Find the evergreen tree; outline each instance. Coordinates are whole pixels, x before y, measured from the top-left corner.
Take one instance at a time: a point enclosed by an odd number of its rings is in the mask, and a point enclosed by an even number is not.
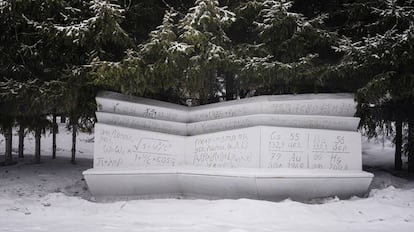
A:
[[[178,41],[178,30],[176,24],[177,14],[173,8],[168,11],[166,11],[161,25],[149,34],[149,40],[138,47],[141,52],[141,62],[146,65],[142,66],[145,76],[147,88],[146,96],[150,95],[151,96],[158,99],[176,102],[183,102],[179,99],[183,96],[183,88],[182,77],[183,69],[187,64],[186,55],[185,51],[189,45]]]
[[[130,42],[129,38],[126,32],[121,28],[120,23],[123,19],[122,15],[123,11],[120,6],[109,1],[102,1],[94,0],[83,5],[89,14],[81,14],[82,20],[70,22],[63,27],[59,25],[54,24],[54,29],[60,32],[58,38],[69,42],[66,49],[73,59],[64,61],[67,67],[63,74],[67,86],[67,90],[65,95],[66,109],[70,118],[69,123],[69,128],[72,129],[72,155],[71,162],[75,163],[76,143],[76,135],[79,127],[90,131],[93,124],[91,120],[94,116],[95,107],[94,98],[98,89],[93,75],[90,75],[90,68],[89,64],[93,62],[98,62],[102,60],[116,60],[120,58],[125,48]]]
[[[184,71],[184,76],[187,90],[194,101],[204,104],[217,101],[221,91],[220,83],[223,82],[222,72],[230,62],[231,52],[230,48],[231,42],[225,31],[234,20],[235,15],[224,7],[220,7],[218,1],[214,0],[197,0],[194,7],[190,8],[188,13],[180,21],[178,25],[179,31],[179,41],[187,46],[182,50],[188,57],[188,64]]]
[[[36,9],[40,8],[41,3],[34,1],[2,1],[0,8],[0,26],[2,32],[0,36],[0,75],[0,87],[1,123],[7,136],[7,141],[11,142],[11,130],[16,121],[23,125],[28,126],[30,131],[41,130],[44,124],[35,124],[34,121],[38,120],[42,121],[45,117],[46,109],[48,105],[48,98],[46,98],[44,93],[48,93],[50,86],[54,85],[51,81],[51,76],[42,60],[44,54],[41,52],[44,48],[44,42],[39,34],[28,21],[26,17],[31,17],[39,19],[43,19],[45,14],[37,12]],[[7,153],[6,158],[11,156],[11,147],[6,146]],[[40,146],[40,142],[35,144]]]
[[[217,101],[220,93],[224,88],[220,85],[223,81],[222,74],[230,60],[230,41],[224,30],[233,20],[234,14],[223,7],[219,7],[218,1],[196,1],[196,5],[181,19],[177,21],[177,11],[173,9],[166,11],[161,25],[151,32],[148,40],[134,50],[130,50],[121,62],[102,62],[96,66],[96,74],[103,82],[123,92],[177,102],[184,103],[184,98],[193,98],[193,104],[205,103]]]
[[[402,123],[407,122],[409,127],[408,140],[408,168],[410,172],[414,172],[414,97],[414,70],[412,65],[414,61],[413,51],[414,39],[414,6],[412,2],[389,0],[384,0],[372,7],[373,2],[367,3],[371,10],[370,14],[375,20],[364,29],[368,33],[362,40],[353,40],[349,38],[343,38],[337,50],[346,54],[342,65],[351,70],[357,75],[365,78],[366,85],[357,91],[358,113],[362,119],[362,125],[367,131],[370,136],[376,136],[379,128],[385,128],[385,130],[392,130],[392,126],[382,126],[396,121],[397,137],[395,141],[397,145],[395,159],[396,169],[401,169],[401,159],[400,148],[402,141]]]
[[[237,53],[240,58],[241,71],[240,75],[243,88],[256,90],[257,94],[270,93],[292,93],[305,92],[330,91],[325,87],[324,78],[328,67],[335,61],[331,60],[334,52],[330,47],[336,42],[336,34],[326,30],[324,25],[325,15],[309,19],[300,14],[291,12],[292,2],[283,0],[264,0],[262,1],[249,1],[241,5],[236,12],[240,16],[236,22],[239,26],[239,30],[246,30],[247,39],[239,43]]]
[[[181,77],[185,64],[186,58],[181,52],[187,45],[177,42],[177,29],[176,22],[177,14],[174,9],[166,11],[161,25],[149,34],[149,38],[145,43],[138,45],[136,49],[129,49],[121,62],[103,62],[95,63],[95,72],[99,82],[116,90],[127,94],[140,95],[153,98],[181,103],[182,90],[181,85]]]
[[[1,21],[0,25],[2,29],[0,50],[2,54],[0,61],[1,66],[0,85],[1,124],[5,132],[9,130],[16,120],[27,126],[30,131],[34,131],[36,136],[36,162],[40,162],[40,135],[48,125],[47,116],[53,113],[70,115],[69,127],[74,129],[74,138],[78,127],[84,127],[90,130],[95,108],[94,97],[98,87],[90,73],[90,64],[94,61],[119,59],[129,41],[129,37],[120,26],[123,11],[119,6],[106,1],[93,1],[73,0],[59,1],[50,0],[46,1],[2,1],[1,8]],[[72,161],[74,161],[75,147],[75,142],[73,148]]]
[[[173,0],[159,1],[147,0],[131,1],[119,0],[118,2],[125,10],[124,17],[125,15],[125,20],[122,21],[121,25],[130,35],[134,40],[137,45],[143,43],[149,39],[151,31],[154,31],[162,22],[165,12],[171,9],[174,9],[174,13],[182,15],[186,13],[190,7],[194,5],[194,0]]]
[[[61,1],[61,7],[54,10],[54,17],[49,17],[48,20],[38,21],[34,19],[30,19],[31,24],[41,33],[47,42],[47,46],[51,47],[49,56],[52,60],[47,59],[50,69],[56,70],[56,78],[63,83],[64,91],[55,102],[64,102],[64,104],[54,106],[50,113],[62,112],[70,118],[68,126],[72,131],[72,157],[71,162],[75,163],[76,145],[76,135],[79,128],[85,129],[90,131],[93,125],[93,120],[95,108],[94,98],[98,89],[97,82],[90,73],[90,64],[94,62],[98,62],[102,60],[116,60],[120,58],[123,53],[124,49],[130,41],[126,32],[121,28],[120,23],[123,18],[122,14],[123,12],[119,5],[114,4],[109,1],[100,1],[96,0],[90,1],[73,0],[71,1]]]

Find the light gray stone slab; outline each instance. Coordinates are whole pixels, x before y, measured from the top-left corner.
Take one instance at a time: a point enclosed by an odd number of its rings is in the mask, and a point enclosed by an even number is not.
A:
[[[360,120],[359,118],[351,117],[324,116],[304,115],[294,115],[272,114],[254,114],[256,115],[236,116],[238,117],[225,118],[213,120],[190,123],[187,125],[188,135],[195,135],[214,132],[257,126],[273,126],[282,127],[301,128],[320,129],[337,130],[356,131]]]
[[[279,200],[289,197],[295,199],[306,199],[329,196],[347,197],[365,193],[374,175],[362,171],[361,142],[360,134],[355,131],[360,119],[352,117],[355,112],[355,103],[351,94],[312,94],[269,96],[261,96],[194,107],[189,107],[143,98],[127,96],[111,92],[102,92],[97,97],[98,110],[97,114],[98,122],[95,126],[94,168],[83,172],[92,194],[98,197],[113,196],[138,197],[172,197],[239,198],[243,197],[270,200]]]
[[[102,123],[132,128],[179,135],[196,135],[221,131],[257,126],[274,126],[300,128],[323,129],[335,130],[356,131],[359,123],[359,118],[353,117],[322,116],[306,115],[285,115],[271,114],[253,115],[239,116],[199,122],[187,123],[161,120],[117,114],[102,112],[96,112],[97,120]]]
[[[167,134],[162,134],[158,133],[113,126],[97,123],[95,127],[94,158],[94,168],[120,168],[153,167],[173,167],[184,163],[184,144],[185,137]]]
[[[188,135],[187,128],[187,123],[178,122],[172,121],[159,120],[150,118],[139,117],[126,115],[117,114],[102,112],[96,112],[98,122],[106,124],[119,126],[131,128],[165,133],[179,135]]]
[[[182,106],[174,104],[171,105],[161,101],[156,101],[157,104],[151,104],[155,100],[151,100],[142,98],[137,98],[141,101],[129,101],[109,98],[105,97],[100,97],[99,94],[96,99],[98,107],[98,111],[106,112],[124,115],[128,115],[146,118],[164,120],[180,122],[188,122],[188,113],[187,107]]]
[[[359,133],[353,132],[273,127],[260,126],[193,136],[181,136],[113,126],[97,123],[95,131],[94,168],[123,168],[132,167],[145,168],[182,166],[220,168],[277,168],[310,169],[353,170],[361,170],[361,139]]]
[[[180,185],[182,189],[182,194],[184,197],[188,197],[212,199],[230,199],[245,198],[256,199],[258,198],[255,180],[255,178],[249,177],[246,178],[241,175],[237,176],[231,175],[226,175],[223,173],[205,172],[197,170],[184,170],[178,174]]]
[[[276,173],[272,176],[256,178],[256,183],[258,199],[273,200],[281,200],[287,198],[297,200],[303,200],[326,197],[336,196],[340,198],[348,198],[352,196],[358,196],[362,197],[367,191],[371,182],[373,175],[369,173],[361,171],[344,171],[332,173],[321,170],[312,170],[312,173],[301,173],[300,171],[296,171],[293,175],[289,175],[288,172],[276,174]]]
[[[221,103],[217,103],[211,104],[204,106],[199,106],[191,107],[189,111],[188,120],[190,122],[198,122],[212,120],[234,117],[247,115],[258,114],[262,113],[262,103],[268,99],[264,97],[255,97],[250,101],[237,100],[231,101],[234,104],[227,104],[225,105]]]
[[[172,171],[164,170],[166,171],[151,172],[149,171],[143,172],[139,170],[131,169],[98,169],[89,169],[83,173],[87,182],[89,190],[95,198],[104,200],[108,199],[109,200],[122,198],[128,199],[141,198],[151,198],[180,197],[182,192],[176,169]]]
[[[320,130],[310,130],[275,127],[262,127],[261,132],[261,140],[262,144],[261,153],[261,167],[266,168],[282,168],[305,169],[320,169],[343,170],[362,170],[361,141],[360,133],[355,132]]]
[[[98,106],[98,111],[156,119],[180,122],[197,122],[232,117],[256,114],[278,114],[301,115],[341,116],[353,116],[355,112],[356,105],[351,94],[312,94],[290,95],[266,96],[261,96],[223,102],[200,106],[190,107],[143,98],[127,96],[111,92],[102,92],[96,98]]]
[[[339,116],[343,116],[350,117],[354,116],[356,104],[352,98],[337,99],[333,98],[319,99],[306,99],[304,95],[304,98],[299,100],[275,101],[262,102],[263,111],[262,109],[262,113],[285,114],[308,115],[316,115]]]
[[[186,149],[186,164],[191,166],[198,167],[223,168],[255,168],[259,167],[260,157],[260,127],[251,127],[242,129],[225,131],[188,137],[185,143]]]
[[[361,196],[365,194],[374,175],[361,171],[304,170],[276,169],[227,169],[177,168],[162,169],[129,169],[125,170],[115,169],[89,169],[83,173],[92,194],[98,199],[117,199],[122,198],[126,199],[172,197],[191,197],[212,199],[233,198],[249,198],[267,200],[282,200],[288,198],[298,200],[304,200],[322,197],[335,196],[346,198],[357,195]]]

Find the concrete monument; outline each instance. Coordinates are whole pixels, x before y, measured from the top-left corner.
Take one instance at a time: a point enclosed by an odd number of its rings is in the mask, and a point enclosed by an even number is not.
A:
[[[343,94],[318,94],[270,96],[263,96],[193,107],[188,107],[147,99],[127,96],[110,92],[104,92],[97,96],[98,110],[97,114],[98,122],[95,127],[94,162],[93,168],[84,172],[87,183],[92,194],[98,198],[119,197],[127,198],[156,197],[248,198],[271,200],[279,200],[289,197],[295,199],[307,199],[330,196],[346,197],[365,194],[374,175],[362,171],[361,154],[361,136],[356,130],[360,119],[352,117],[355,110],[355,104],[351,95]]]

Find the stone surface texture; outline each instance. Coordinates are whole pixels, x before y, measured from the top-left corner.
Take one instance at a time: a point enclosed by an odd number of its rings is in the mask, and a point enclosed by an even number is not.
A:
[[[94,168],[84,172],[90,191],[97,197],[186,197],[221,198],[247,198],[273,200],[278,200],[286,198],[301,199],[330,196],[346,197],[364,194],[372,180],[372,174],[362,171],[361,136],[356,132],[359,119],[351,116],[355,113],[355,104],[351,94],[316,94],[269,96],[262,96],[195,107],[187,107],[154,100],[128,96],[110,92],[102,92],[97,96],[98,110],[97,114],[98,122],[95,126]]]

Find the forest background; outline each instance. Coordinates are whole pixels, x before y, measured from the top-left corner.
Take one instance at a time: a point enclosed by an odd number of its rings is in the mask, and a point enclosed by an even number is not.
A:
[[[79,130],[92,131],[95,120],[95,96],[98,91],[109,90],[187,105],[197,105],[267,94],[333,93],[342,92],[354,93],[358,103],[357,116],[361,117],[360,130],[370,137],[385,135],[392,137],[395,144],[395,170],[401,170],[404,166],[401,157],[408,156],[407,171],[414,173],[414,0],[294,0],[259,0],[253,1],[237,0],[177,0],[120,0],[116,1],[100,0],[0,0],[0,131],[6,140],[4,165],[13,164],[12,149],[12,131],[15,126],[19,134],[19,158],[24,156],[24,137],[28,132],[35,135],[35,162],[40,162],[41,133],[53,133],[53,158],[56,154],[57,115],[67,119],[68,128],[72,131],[72,157],[71,162],[75,163],[76,149],[76,136]]]

